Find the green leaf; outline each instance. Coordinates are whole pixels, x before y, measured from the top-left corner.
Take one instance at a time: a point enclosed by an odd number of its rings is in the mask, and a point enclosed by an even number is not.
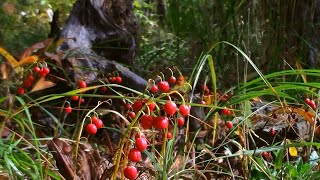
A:
[[[56,180],[62,180],[62,178],[57,172],[53,171],[50,170],[46,168],[45,171],[45,173],[51,177],[52,178]]]
[[[284,153],[284,149],[282,149],[284,148],[280,149],[276,155],[276,158],[274,162],[275,169],[281,170],[280,169],[282,168],[283,162]]]

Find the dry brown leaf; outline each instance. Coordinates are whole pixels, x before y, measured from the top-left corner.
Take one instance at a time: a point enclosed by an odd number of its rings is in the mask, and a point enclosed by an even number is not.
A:
[[[33,92],[46,89],[49,88],[50,88],[56,85],[54,82],[50,81],[46,81],[44,77],[41,77],[34,86],[32,90],[30,91]]]
[[[31,56],[31,53],[32,55],[34,51],[37,50],[42,49],[49,46],[53,43],[53,39],[47,39],[41,42],[39,42],[24,50],[22,54],[20,55],[20,59],[27,58],[25,57]]]
[[[61,61],[61,55],[59,54],[55,54],[47,52],[44,52],[45,56],[47,56],[47,57],[52,59],[60,66],[62,66]]]
[[[2,138],[8,137],[11,133],[11,132],[8,128],[4,128],[2,132],[1,137]]]

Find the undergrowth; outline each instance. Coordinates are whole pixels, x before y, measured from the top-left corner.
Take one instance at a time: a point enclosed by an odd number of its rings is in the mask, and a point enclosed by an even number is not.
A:
[[[200,57],[189,78],[185,79],[179,71],[170,69],[159,74],[160,81],[150,79],[145,93],[122,86],[120,81],[115,81],[119,76],[116,71],[112,76],[101,80],[101,84],[89,85],[78,82],[70,85],[76,89],[61,93],[37,94],[40,88],[49,89],[56,84],[45,78],[47,74],[33,73],[35,65],[41,69],[54,67],[44,59],[39,59],[34,65],[35,55],[27,57],[30,61],[13,69],[3,63],[6,62],[14,66],[15,60],[2,49],[2,54],[7,60],[2,60],[2,85],[5,90],[1,95],[1,132],[0,161],[2,176],[19,178],[42,179],[63,179],[57,168],[57,163],[45,143],[53,138],[59,138],[71,144],[73,155],[70,160],[75,162],[79,161],[82,144],[88,144],[112,164],[112,168],[106,168],[103,172],[111,170],[110,178],[129,176],[126,172],[126,167],[139,168],[136,176],[160,179],[198,178],[265,179],[298,179],[302,176],[307,179],[319,178],[318,165],[318,123],[318,107],[312,108],[305,100],[306,96],[318,104],[320,82],[315,81],[320,75],[320,70],[294,69],[263,75],[247,55],[237,47],[227,42],[221,42],[211,48],[214,49],[222,43],[235,48],[256,71],[259,76],[223,92],[218,89],[215,68],[215,61],[208,51]],[[289,132],[298,121],[308,122],[310,130],[305,138],[297,131]],[[266,121],[259,116],[272,117],[278,121],[269,129],[256,129],[257,121]],[[142,158],[134,162],[129,152],[133,148],[141,149]],[[160,83],[168,81],[168,77],[179,75],[178,80],[170,84],[170,91]],[[209,67],[210,71],[204,84],[199,79],[204,67]],[[26,87],[25,81],[32,74],[35,78],[32,87]],[[138,138],[147,140],[148,148],[137,144]],[[103,123],[101,128],[93,121],[94,117],[101,119]],[[106,144],[100,139],[104,136],[109,136],[111,144]],[[97,127],[95,131],[87,130],[90,123]],[[144,121],[145,116],[151,116],[153,123]],[[157,85],[160,91],[152,92],[151,87]],[[191,112],[183,112],[182,108],[191,107]],[[259,112],[266,108],[272,108],[265,114]],[[19,91],[20,84],[24,85],[24,92]],[[79,167],[74,166],[73,170],[77,175]],[[184,118],[184,123],[178,122],[178,118]],[[280,122],[284,123],[283,128],[278,128]],[[41,122],[39,112],[45,117]],[[268,130],[267,135],[262,134]],[[67,112],[67,107],[72,107]],[[81,99],[85,100],[82,104]]]

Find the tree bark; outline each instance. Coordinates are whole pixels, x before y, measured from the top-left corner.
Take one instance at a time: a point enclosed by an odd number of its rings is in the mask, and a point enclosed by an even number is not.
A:
[[[138,25],[134,19],[132,0],[77,0],[61,33],[61,38],[67,38],[66,42],[61,46],[61,50],[65,50],[79,48],[85,52],[90,53],[92,50],[100,56],[104,57],[110,60],[114,60],[131,66],[133,63],[137,46]]]

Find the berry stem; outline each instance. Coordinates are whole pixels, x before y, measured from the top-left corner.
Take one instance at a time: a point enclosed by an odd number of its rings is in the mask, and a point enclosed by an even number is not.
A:
[[[164,76],[163,73],[159,72],[163,75],[163,77],[162,77],[158,75],[156,76],[160,78],[160,80],[161,82],[164,78]]]
[[[176,90],[174,90],[168,93],[165,94],[169,97],[170,102],[171,100],[170,94],[174,94],[175,93],[180,96],[182,100],[182,104],[185,105],[185,101],[183,96]]]
[[[161,72],[159,73],[162,75],[162,79],[160,80],[165,80],[165,77],[163,73]]]
[[[163,159],[164,157],[165,159],[166,151],[166,146],[167,140],[168,126],[165,130],[164,135],[162,136],[164,136],[162,148],[161,152],[161,156],[159,160],[160,165]],[[163,166],[165,166],[164,163]]]
[[[171,68],[169,67],[165,68],[167,69],[171,72],[171,76],[173,76],[173,72]]]
[[[119,168],[121,160],[121,158],[123,150],[124,144],[126,144],[126,139],[129,138],[124,135],[129,134],[129,130],[130,131],[135,127],[133,127],[136,123],[142,112],[142,110],[140,110],[137,114],[135,118],[133,119],[131,123],[129,123],[127,128],[125,132],[122,135],[120,142],[120,147],[117,152],[115,157],[114,160],[113,164],[115,165],[114,172],[112,175],[111,179],[116,179],[116,177],[118,173]],[[119,116],[124,118],[120,113],[116,112],[114,113],[119,114]]]
[[[180,70],[175,66],[173,68],[178,71],[179,75],[182,76],[182,74]]]
[[[74,159],[73,158],[74,162],[77,162],[78,153],[79,147],[82,131],[83,131],[84,123],[87,117],[90,117],[90,114],[94,112],[95,112],[95,111],[98,107],[104,103],[108,102],[106,101],[102,101],[104,102],[99,101],[97,105],[89,111],[88,112],[84,118],[83,118],[80,126],[77,126],[76,133],[77,133],[76,136],[76,145],[75,150],[73,155]],[[74,166],[74,170],[76,173],[77,168],[78,167]]]

